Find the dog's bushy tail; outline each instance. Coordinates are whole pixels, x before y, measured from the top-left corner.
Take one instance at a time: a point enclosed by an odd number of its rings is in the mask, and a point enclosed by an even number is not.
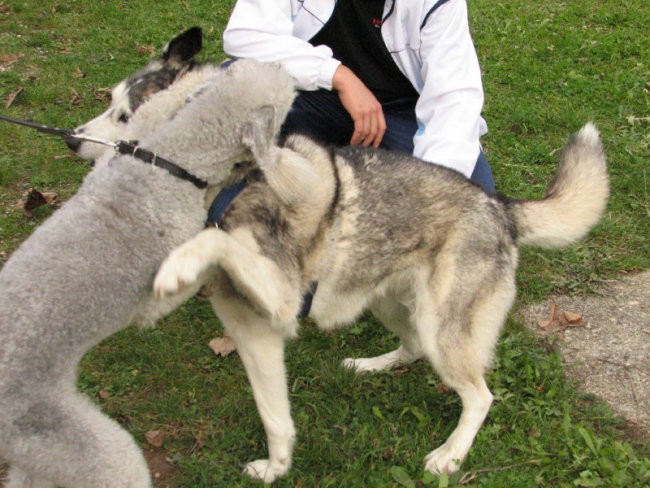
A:
[[[588,123],[568,141],[563,150],[556,175],[549,187],[544,199],[536,201],[518,201],[513,203],[514,216],[517,224],[519,244],[551,248],[567,246],[585,236],[599,221],[605,209],[609,194],[609,180],[606,160],[599,132],[592,123]]]

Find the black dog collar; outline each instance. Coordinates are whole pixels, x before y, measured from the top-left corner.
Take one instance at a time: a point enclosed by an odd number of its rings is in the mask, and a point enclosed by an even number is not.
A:
[[[172,162],[161,157],[150,151],[140,148],[136,142],[117,141],[115,148],[118,153],[131,156],[145,163],[164,169],[176,177],[190,182],[200,189],[205,189],[208,183],[192,174],[183,168]]]

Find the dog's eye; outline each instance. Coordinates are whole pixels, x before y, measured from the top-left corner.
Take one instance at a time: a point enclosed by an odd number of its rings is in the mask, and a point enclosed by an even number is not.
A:
[[[118,119],[119,122],[123,123],[127,123],[129,120],[129,116],[125,113],[122,113]]]

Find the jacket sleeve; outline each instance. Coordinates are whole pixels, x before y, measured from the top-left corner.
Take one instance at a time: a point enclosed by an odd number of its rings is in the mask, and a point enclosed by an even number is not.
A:
[[[223,36],[224,50],[230,57],[253,58],[261,61],[280,62],[295,80],[299,89],[314,90],[321,88],[332,89],[332,76],[341,63],[333,58],[331,49],[325,46],[314,46],[294,35],[292,4],[289,0],[238,0],[235,6]]]
[[[478,58],[470,35],[466,2],[462,0],[450,0],[434,11],[421,31],[421,51],[423,88],[416,106],[418,130],[414,138],[414,154],[422,159],[453,168],[470,177],[474,169],[480,150],[479,137],[488,130],[480,114],[484,99]]]

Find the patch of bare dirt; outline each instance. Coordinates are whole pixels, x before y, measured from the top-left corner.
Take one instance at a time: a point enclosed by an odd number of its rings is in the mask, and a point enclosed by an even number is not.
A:
[[[145,449],[143,453],[145,458],[147,461],[155,486],[162,488],[174,488],[176,485],[174,481],[177,474],[177,469],[169,457],[169,453],[165,449],[158,447],[152,447],[154,448]]]
[[[628,424],[627,434],[640,439],[650,439],[650,271],[640,274],[609,282],[594,297],[579,297],[555,296],[540,304],[529,306],[521,311],[523,322],[537,334],[555,334],[560,338],[558,345],[565,362],[567,377],[576,380],[584,391],[599,396],[609,404],[614,412],[624,418]],[[580,319],[582,323],[563,325],[566,311],[569,318]]]

